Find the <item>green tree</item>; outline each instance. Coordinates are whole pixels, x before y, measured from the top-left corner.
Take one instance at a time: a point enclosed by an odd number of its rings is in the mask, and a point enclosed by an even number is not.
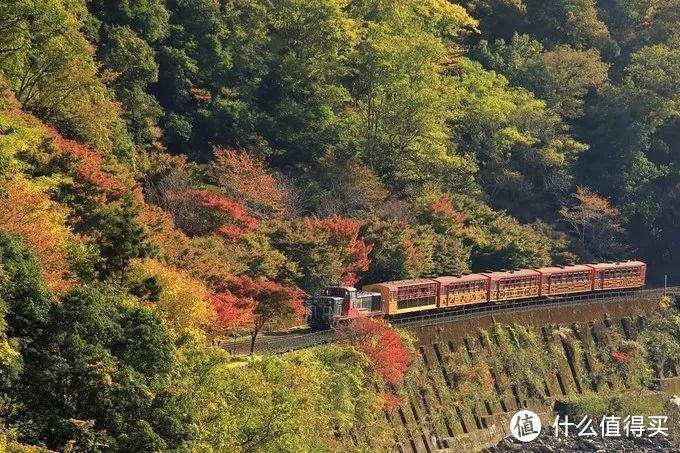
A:
[[[680,53],[676,47],[668,45],[651,45],[632,54],[620,84],[607,88],[589,117],[595,126],[589,131],[593,151],[583,156],[581,164],[583,178],[590,178],[597,192],[611,199],[613,204],[627,221],[627,227],[639,245],[643,256],[660,261],[666,270],[678,267],[678,261],[672,256],[667,245],[678,231],[673,219],[678,211],[678,196],[680,177],[675,164],[678,139],[675,129],[680,122],[680,93],[674,81],[680,76]]]
[[[508,42],[503,38],[490,42],[483,39],[470,50],[470,57],[481,63],[487,68],[503,74],[513,85],[525,87],[534,91],[543,82],[542,57],[545,48],[539,41],[526,34],[515,33]]]
[[[445,262],[435,263],[435,246],[438,239],[430,226],[414,226],[402,221],[387,220],[372,222],[366,225],[362,234],[366,241],[373,245],[369,255],[371,262],[369,270],[363,275],[362,281],[368,283],[419,277],[436,274],[436,266],[445,266]]]
[[[159,318],[144,308],[125,307],[120,301],[104,296],[94,289],[77,289],[63,297],[60,305],[53,305],[47,333],[42,340],[54,348],[46,348],[26,362],[22,400],[25,405],[24,419],[27,427],[26,439],[35,443],[43,442],[52,448],[63,448],[73,441],[78,448],[94,451],[126,449],[141,445],[154,445],[162,449],[178,447],[188,439],[190,414],[176,414],[168,407],[175,401],[167,395],[162,382],[172,366],[173,345]],[[181,430],[158,426],[158,422],[185,427]],[[174,436],[162,437],[158,432],[171,432]]]
[[[546,79],[544,85],[537,90],[537,94],[547,100],[549,105],[566,118],[580,117],[583,113],[584,98],[591,89],[596,89],[604,85],[608,79],[607,73],[608,65],[602,62],[597,51],[592,49],[586,50],[575,50],[568,46],[559,46],[543,55],[543,66]]]
[[[110,2],[103,0],[90,0],[87,7],[100,23],[99,25],[109,26],[113,25],[129,27],[142,37],[149,43],[154,43],[160,41],[168,35],[170,26],[170,14],[165,5],[163,0],[124,0],[116,2]]]
[[[527,35],[514,34],[509,45],[502,39],[490,44],[483,39],[472,51],[471,55],[487,67],[500,72],[507,77],[512,84],[530,89],[539,97],[546,100],[549,106],[566,118],[575,118],[583,115],[584,97],[606,83],[608,79],[607,73],[608,65],[602,62],[598,52],[592,49],[584,50],[577,50],[567,45],[561,45],[545,52],[541,44]]]
[[[49,318],[50,309],[53,303],[52,297],[42,278],[40,265],[32,254],[20,246],[20,242],[4,230],[0,230],[0,260],[2,272],[0,282],[2,291],[0,298],[7,306],[6,318],[7,322],[7,335],[12,338],[18,338],[22,349],[34,347],[31,340],[32,336],[39,336],[45,331]]]
[[[566,126],[558,115],[548,108],[546,104],[522,88],[510,88],[505,77],[483,70],[480,64],[463,58],[458,65],[462,88],[458,97],[459,113],[453,121],[453,139],[458,147],[473,153],[481,168],[476,178],[487,191],[495,207],[505,208],[524,219],[529,220],[554,207],[559,199],[569,190],[573,176],[572,169],[578,155],[586,150],[587,146],[577,141],[566,132]]]
[[[595,0],[525,0],[529,28],[535,34],[553,44],[570,44],[577,48],[593,48],[598,49],[610,57],[615,57],[619,50],[617,44],[610,36],[608,28],[599,18],[597,5]]]
[[[362,113],[360,127],[354,134],[362,156],[372,170],[384,177],[397,190],[403,190],[405,185],[438,179],[443,180],[452,189],[464,190],[470,187],[474,167],[469,160],[453,152],[449,146],[448,121],[453,118],[451,98],[455,90],[444,72],[444,64],[450,56],[450,49],[437,33],[428,32],[418,19],[411,2],[379,6],[367,2],[362,11],[366,37],[359,44],[352,64],[357,72],[352,84],[352,93]],[[448,34],[453,34],[475,23],[468,16],[455,9],[446,11],[444,18],[457,25]],[[423,11],[433,7],[434,2],[426,2]],[[404,21],[400,20],[400,14],[411,19]]]
[[[101,259],[99,270],[101,278],[114,277],[124,280],[127,267],[132,259],[149,257],[155,254],[155,248],[147,238],[147,231],[137,218],[138,212],[131,196],[126,196],[122,200],[113,202],[97,211],[94,216],[94,221],[96,225],[96,243],[99,248]]]
[[[25,0],[10,0],[0,5],[0,26],[5,28],[0,39],[0,71],[10,84],[22,105],[66,133],[89,143],[102,150],[116,150],[123,153],[130,143],[120,125],[120,114],[99,74],[99,67],[94,57],[94,49],[81,32],[86,14],[84,1],[49,0],[38,3]]]
[[[128,27],[114,27],[107,30],[106,42],[103,48],[102,62],[116,74],[112,84],[116,92],[117,99],[122,102],[125,109],[124,116],[134,139],[138,143],[149,143],[155,138],[153,129],[162,113],[159,105],[155,98],[147,92],[147,88],[158,80],[158,66],[155,61],[153,50],[147,43]]]

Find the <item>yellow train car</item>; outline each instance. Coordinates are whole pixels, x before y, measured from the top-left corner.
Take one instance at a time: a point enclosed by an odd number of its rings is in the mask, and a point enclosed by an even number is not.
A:
[[[466,274],[459,276],[446,276],[433,279],[439,283],[439,295],[438,308],[444,308],[477,304],[487,302],[489,289],[490,277],[479,274]]]
[[[386,315],[391,315],[425,310],[437,308],[438,282],[432,279],[413,279],[407,280],[394,281],[364,285],[362,291],[380,293],[382,298]]]

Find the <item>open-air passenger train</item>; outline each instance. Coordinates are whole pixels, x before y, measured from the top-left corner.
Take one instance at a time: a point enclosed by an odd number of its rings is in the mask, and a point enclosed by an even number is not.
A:
[[[323,288],[319,295],[306,300],[308,324],[315,330],[327,329],[361,317],[380,317],[389,318],[399,315],[439,309],[486,304],[500,304],[516,300],[562,296],[583,293],[640,288],[645,285],[646,263],[639,261],[619,261],[543,268],[491,271],[480,273],[385,282],[364,285],[360,291],[353,287],[333,286]]]

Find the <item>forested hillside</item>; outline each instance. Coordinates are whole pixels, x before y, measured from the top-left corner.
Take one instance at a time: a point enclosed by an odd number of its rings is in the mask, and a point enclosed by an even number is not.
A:
[[[303,314],[302,299],[328,283],[356,284],[422,276],[635,257],[648,261],[652,283],[667,275],[677,284],[680,266],[675,240],[680,234],[680,165],[680,3],[676,0],[355,0],[3,0],[0,4],[0,328],[0,416],[5,439],[65,451],[275,451],[347,450],[347,438],[387,448],[379,427],[382,408],[392,406],[409,359],[406,345],[382,325],[363,326],[343,343],[286,359],[268,358],[242,369],[211,343],[231,335],[297,324]],[[390,348],[382,352],[375,342],[389,339]]]

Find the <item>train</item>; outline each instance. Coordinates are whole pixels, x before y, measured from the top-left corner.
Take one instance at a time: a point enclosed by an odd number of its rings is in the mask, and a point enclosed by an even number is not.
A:
[[[538,268],[489,271],[481,273],[466,273],[457,275],[383,282],[363,285],[361,290],[347,286],[330,286],[322,288],[318,295],[307,299],[306,304],[308,325],[314,330],[326,330],[362,317],[382,318],[386,319],[435,310],[443,310],[485,304],[501,304],[519,300],[526,300],[625,289],[637,289],[645,286],[646,265],[643,261],[628,260],[623,261],[568,265]]]

